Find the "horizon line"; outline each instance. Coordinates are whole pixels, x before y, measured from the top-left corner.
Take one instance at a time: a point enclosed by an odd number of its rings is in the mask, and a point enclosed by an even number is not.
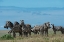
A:
[[[64,8],[64,7],[24,7],[12,6],[0,6],[1,7],[11,7],[22,8]]]

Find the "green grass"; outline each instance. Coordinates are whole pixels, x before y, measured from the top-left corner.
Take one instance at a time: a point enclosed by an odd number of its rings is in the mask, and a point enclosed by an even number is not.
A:
[[[13,40],[14,39],[10,34],[6,34],[1,37],[0,36],[0,40]]]
[[[64,42],[64,35],[61,34],[61,32],[57,32],[57,34],[56,35],[52,34],[54,33],[51,28],[49,31],[49,36],[48,37],[39,35],[40,34],[34,35],[32,32],[32,35],[28,37],[24,37],[23,35],[23,37],[19,37],[18,33],[17,32],[17,37],[12,40],[0,40],[0,42]],[[0,36],[3,36],[1,35],[7,34],[8,30],[7,31],[5,30],[6,31],[1,30],[0,34],[1,32]],[[3,34],[3,33],[4,33],[5,34]]]

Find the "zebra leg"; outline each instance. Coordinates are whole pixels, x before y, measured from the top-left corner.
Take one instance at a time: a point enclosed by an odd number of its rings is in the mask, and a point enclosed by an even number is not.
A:
[[[12,31],[13,30],[11,30],[7,33],[11,35]]]
[[[35,30],[35,34],[37,34],[37,30]]]
[[[28,37],[28,32],[26,32],[26,37]]]
[[[45,36],[48,36],[48,30],[45,31]]]
[[[15,32],[13,30],[13,36],[15,39],[16,35]]]
[[[54,31],[54,34],[56,34],[56,31]]]
[[[19,36],[23,37],[22,36],[22,32],[19,32]]]
[[[38,33],[39,35],[39,30]]]
[[[44,34],[44,30],[41,30],[40,33],[43,37]]]
[[[41,35],[44,36],[44,31],[45,30],[41,31]]]
[[[60,32],[63,34],[63,31]]]
[[[31,32],[32,31],[28,32],[31,37]]]

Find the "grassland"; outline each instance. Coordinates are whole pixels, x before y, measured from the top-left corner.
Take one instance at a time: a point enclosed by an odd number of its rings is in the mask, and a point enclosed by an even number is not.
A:
[[[0,42],[64,42],[64,35],[62,34],[60,33],[62,32],[57,32],[56,36],[55,34],[54,36],[53,32],[51,28],[49,31],[49,36],[48,37],[39,35],[40,34],[34,35],[32,32],[32,35],[28,37],[19,37],[17,32],[17,37],[13,40],[0,40]],[[6,33],[10,30],[0,30],[0,37],[5,34],[8,34]]]

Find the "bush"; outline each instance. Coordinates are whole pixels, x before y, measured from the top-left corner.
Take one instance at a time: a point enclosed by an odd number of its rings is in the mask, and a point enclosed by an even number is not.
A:
[[[0,39],[5,40],[15,39],[11,36],[12,35],[6,34],[1,37],[0,38]]]

